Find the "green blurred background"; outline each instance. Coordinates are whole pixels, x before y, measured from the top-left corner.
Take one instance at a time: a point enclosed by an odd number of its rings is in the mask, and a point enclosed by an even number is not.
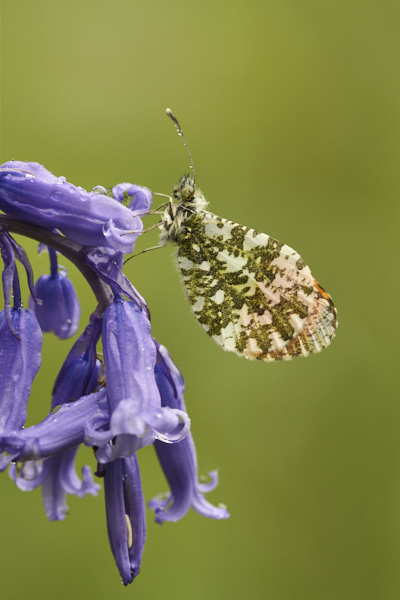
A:
[[[192,512],[177,524],[156,525],[148,511],[148,537],[140,575],[131,587],[123,588],[107,542],[103,498],[69,499],[70,513],[64,522],[48,523],[42,508],[40,492],[22,493],[2,474],[0,502],[0,592],[6,599],[123,598],[191,600],[257,599],[290,600],[392,600],[400,598],[400,459],[398,394],[399,294],[398,256],[400,104],[400,3],[396,0],[347,0],[163,1],[2,0],[1,162],[12,159],[38,161],[56,174],[87,188],[130,180],[165,194],[188,168],[188,157],[164,109],[171,106],[181,121],[195,161],[197,181],[216,213],[270,234],[298,250],[338,305],[340,325],[335,343],[322,354],[284,364],[253,363],[224,352],[209,340],[193,319],[173,263],[171,248],[145,254],[127,265],[127,274],[150,304],[154,337],[167,346],[188,382],[186,396],[202,474],[218,467],[221,483],[208,499],[227,504],[232,517],[226,522],[209,521]],[[72,343],[46,336],[43,363],[29,407],[29,424],[47,415],[53,379]],[[167,488],[152,448],[144,449],[139,456],[146,500]],[[95,304],[86,284],[70,266],[69,272],[83,300],[83,325]],[[140,240],[142,248],[157,244],[157,232],[150,232]],[[47,257],[33,259],[36,274],[47,270]],[[80,459],[93,462],[89,450]],[[33,254],[36,244],[24,242]]]

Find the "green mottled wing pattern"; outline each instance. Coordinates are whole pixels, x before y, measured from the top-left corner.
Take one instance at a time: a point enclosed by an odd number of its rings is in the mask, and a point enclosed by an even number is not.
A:
[[[195,315],[201,325],[214,340],[225,349],[247,357],[269,361],[284,359],[320,351],[329,344],[335,332],[336,322],[336,311],[330,297],[313,278],[310,271],[296,251],[267,235],[225,220],[204,210],[198,214],[190,214],[184,223],[177,240],[178,244],[177,264],[182,276],[189,300]]]
[[[319,352],[331,343],[337,324],[337,313],[331,298],[312,276],[309,268],[295,250],[267,235],[218,217],[206,210],[207,203],[200,191],[195,188],[194,180],[185,174],[174,188],[174,195],[179,204],[167,204],[161,226],[161,243],[174,242],[178,245],[177,261],[191,306],[198,321],[212,339],[226,350],[231,351],[248,358],[272,361]]]

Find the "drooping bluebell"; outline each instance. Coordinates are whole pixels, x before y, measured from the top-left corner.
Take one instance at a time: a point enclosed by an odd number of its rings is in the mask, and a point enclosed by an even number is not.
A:
[[[202,515],[217,519],[227,518],[225,507],[214,507],[204,499],[204,493],[216,486],[216,474],[211,474],[211,484],[198,483],[196,452],[183,397],[183,378],[166,349],[152,337],[149,310],[145,301],[123,272],[124,256],[133,252],[137,238],[143,230],[142,218],[150,211],[152,196],[147,188],[127,183],[118,184],[109,191],[99,186],[90,192],[69,183],[62,177],[55,176],[38,163],[10,161],[0,167],[0,233],[0,249],[4,265],[2,277],[4,308],[0,316],[0,471],[9,467],[10,476],[21,490],[28,491],[40,487],[46,514],[50,520],[64,520],[67,510],[67,495],[96,495],[100,486],[94,480],[104,481],[107,528],[110,546],[124,586],[128,585],[139,573],[146,536],[145,508],[138,462],[141,447],[154,445],[171,492],[165,500],[153,499],[150,504],[158,522],[179,520],[192,507]],[[24,428],[32,383],[41,365],[42,332],[51,332],[63,339],[73,336],[79,327],[79,300],[64,270],[58,266],[58,254],[76,265],[96,296],[97,307],[67,355],[54,383],[48,416],[41,422]],[[35,284],[27,252],[12,238],[15,233],[36,240],[50,251],[50,275],[41,275]],[[76,454],[81,446],[91,448],[96,464],[94,476],[89,466],[83,466],[81,479],[75,469]],[[21,263],[26,273],[31,296],[29,309],[23,309],[16,261]]]

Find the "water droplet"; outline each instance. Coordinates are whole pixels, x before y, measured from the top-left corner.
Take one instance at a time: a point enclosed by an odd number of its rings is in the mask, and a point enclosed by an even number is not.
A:
[[[50,198],[55,201],[57,202],[61,200],[63,194],[62,193],[60,190],[53,190],[50,195]]]
[[[92,190],[92,193],[106,195],[107,193],[107,189],[100,185],[96,185]]]

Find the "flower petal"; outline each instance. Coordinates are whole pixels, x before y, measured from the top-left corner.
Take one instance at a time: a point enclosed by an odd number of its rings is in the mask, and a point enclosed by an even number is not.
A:
[[[121,233],[140,230],[142,221],[133,215],[131,211],[115,199],[109,196],[84,190],[69,183],[62,177],[57,178],[37,163],[26,163],[18,161],[9,161],[0,167],[0,209],[10,216],[49,230],[57,229],[72,240],[85,246],[108,247],[118,251],[121,243],[117,230]],[[124,252],[133,252],[137,235],[129,234],[129,242],[123,242]],[[108,231],[107,226],[111,221],[116,229],[112,235],[106,235]]]
[[[129,207],[133,214],[142,215],[148,212],[152,203],[152,194],[149,189],[135,184],[126,183],[122,183],[112,187],[113,196],[120,202]]]
[[[104,428],[109,426],[110,413],[105,388],[96,393],[85,396],[74,402],[63,404],[58,410],[54,410],[40,423],[19,431],[0,434],[0,471],[4,469],[11,461],[25,461],[43,459],[85,442],[85,427],[90,419],[96,419],[98,428]]]
[[[43,332],[53,332],[61,339],[66,339],[73,336],[78,329],[80,316],[80,308],[79,301],[72,283],[67,276],[67,271],[62,267],[55,275],[42,275],[36,283],[35,292],[36,297],[42,301],[40,305],[36,304],[31,296],[29,303],[30,309],[35,313]]]
[[[138,305],[149,318],[149,310],[144,299],[134,287],[122,271],[123,263],[123,256],[120,252],[111,256],[98,248],[88,248],[83,262],[90,266],[93,270],[103,280],[114,290],[127,297]]]
[[[204,499],[203,492],[213,488],[198,483],[197,462],[196,451],[192,436],[189,432],[182,441],[174,444],[166,444],[158,440],[153,443],[159,460],[170,487],[171,492],[166,499],[155,498],[149,502],[149,507],[155,510],[157,522],[161,523],[165,520],[176,521],[182,518],[191,507],[204,516],[216,519],[228,518],[229,514],[224,507],[215,507]],[[160,391],[162,405],[175,407],[184,410],[185,408],[183,397],[184,386],[182,376],[174,363],[165,347],[157,344],[158,352],[155,370],[156,381]],[[213,482],[217,482],[216,474],[213,472]]]
[[[19,308],[13,308],[10,315],[12,327],[18,337],[18,340],[10,329],[4,310],[0,312],[0,432],[5,432],[9,430],[17,430],[23,427],[27,414],[27,404],[33,381],[39,369],[41,361],[42,333],[36,318],[32,311]]]
[[[27,467],[31,461],[25,462],[18,476],[15,463],[10,466],[9,474],[19,488],[25,491],[30,491],[41,485],[43,502],[47,517],[52,521],[64,519],[67,513],[66,494],[76,495],[82,497],[87,494],[96,495],[101,487],[94,483],[90,468],[86,466],[82,466],[82,481],[77,475],[74,466],[78,445],[57,455],[44,460],[42,468],[38,470],[33,463],[32,475],[27,474]]]
[[[147,317],[135,303],[126,301],[118,296],[105,312],[103,326],[103,347],[106,372],[108,396],[112,412],[111,423],[111,428],[114,434],[127,433],[138,436],[143,436],[155,413],[160,406],[160,397],[154,376],[154,367],[156,356],[156,349],[150,334],[150,323]]]
[[[97,390],[98,386],[98,381],[102,367],[100,362],[96,356],[96,346],[101,334],[102,322],[102,318],[95,312],[91,315],[89,323],[70,351],[57,377],[54,385],[52,403],[52,408],[73,400],[77,400],[82,396],[87,395]]]
[[[146,535],[145,505],[143,497],[139,469],[136,454],[131,457],[116,460],[106,465],[104,481],[107,522],[107,528],[111,549],[124,585],[130,584],[139,572]]]

